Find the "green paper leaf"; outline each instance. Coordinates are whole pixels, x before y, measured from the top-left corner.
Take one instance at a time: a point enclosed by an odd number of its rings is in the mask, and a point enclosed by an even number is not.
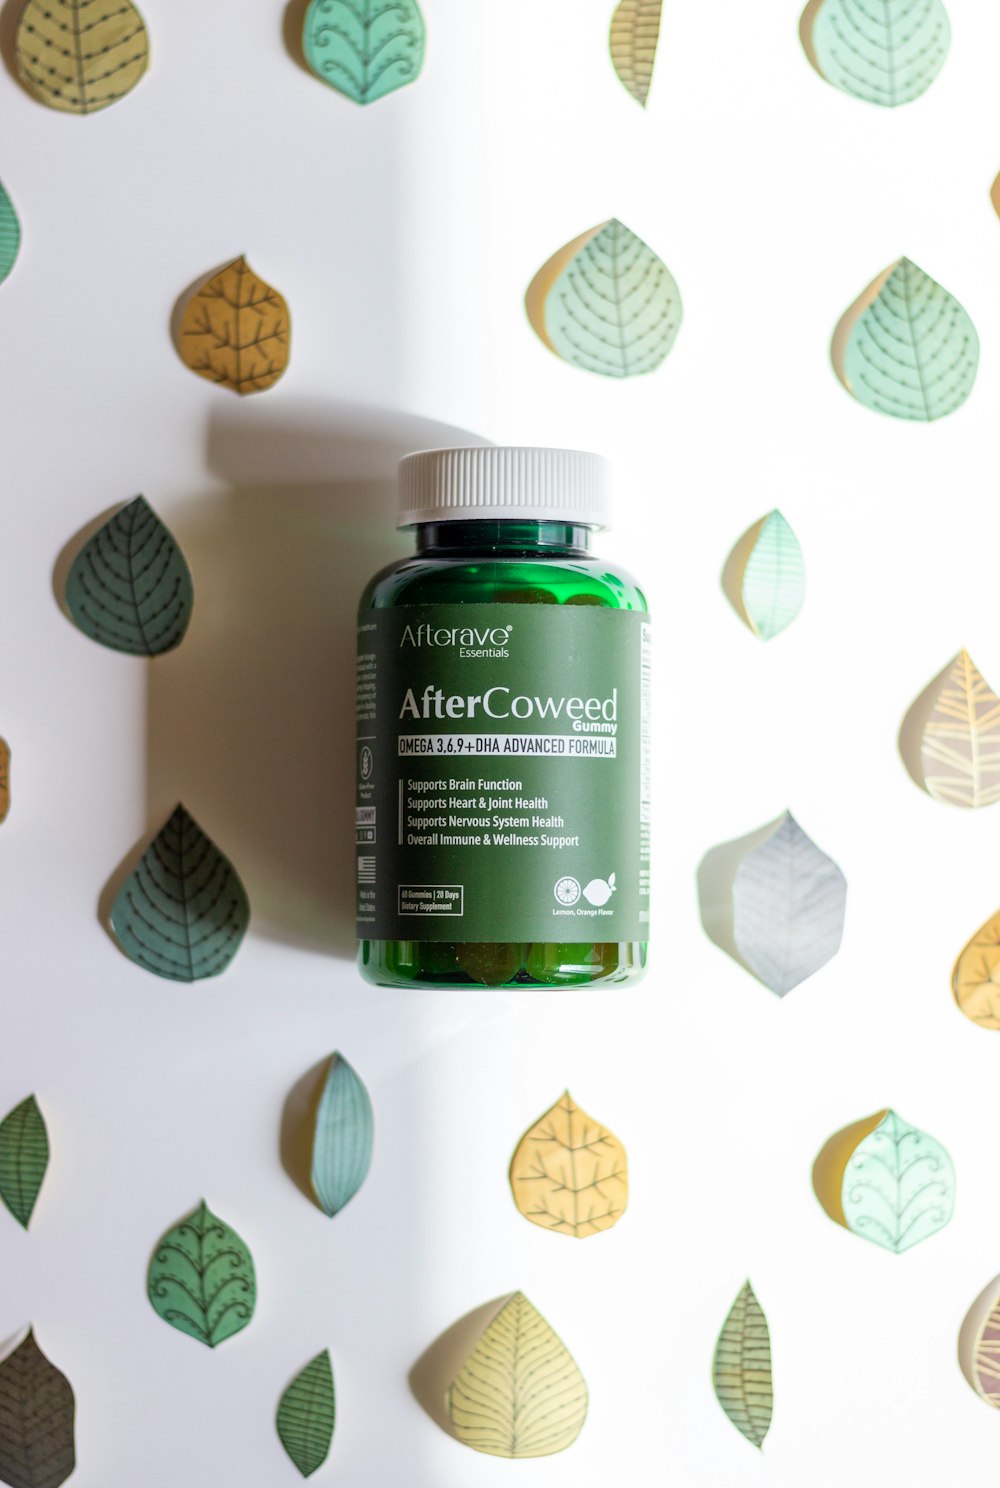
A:
[[[822,77],[847,94],[875,104],[891,107],[913,101],[929,87],[944,65],[950,42],[950,23],[942,0],[871,0],[871,4],[852,0],[813,0],[803,16],[803,31],[807,52]]]
[[[748,1280],[742,1288],[725,1321],[716,1346],[713,1369],[713,1384],[717,1398],[726,1414],[742,1435],[759,1448],[766,1437],[771,1423],[773,1405],[770,1339],[766,1318]]]
[[[18,256],[21,240],[21,225],[10,197],[4,187],[0,183],[0,283],[10,275]]]
[[[161,1238],[149,1267],[148,1294],[154,1310],[167,1324],[213,1348],[246,1327],[252,1318],[256,1303],[256,1282],[252,1257],[243,1239],[209,1210],[203,1199],[197,1210]]]
[[[0,1197],[10,1212],[24,1228],[28,1227],[47,1168],[50,1154],[46,1126],[36,1099],[32,1094],[15,1108],[0,1123]]]
[[[330,1355],[325,1349],[313,1359],[295,1378],[282,1395],[277,1414],[277,1432],[287,1454],[303,1476],[308,1477],[327,1460],[333,1438],[335,1422],[335,1391]]]
[[[967,312],[951,294],[913,263],[904,257],[875,281],[843,318],[834,341],[834,362],[842,382],[858,401],[877,412],[908,420],[931,421],[954,412],[967,400],[975,381],[979,356],[979,339]]]
[[[30,1328],[23,1342],[0,1363],[0,1481],[12,1488],[58,1488],[73,1472],[75,1465],[75,1440],[74,1435],[75,1397],[69,1381],[41,1352]]]
[[[144,969],[174,981],[191,982],[221,974],[235,957],[250,921],[247,895],[234,867],[180,804],[121,887],[115,899],[110,918],[112,930],[126,956]]]
[[[645,107],[651,83],[659,36],[662,0],[619,0],[612,18],[609,41],[612,60],[615,70],[626,89],[641,106]]]
[[[744,609],[752,631],[764,640],[769,640],[787,628],[801,611],[805,590],[805,572],[802,551],[794,533],[779,511],[775,510],[758,525],[758,531],[744,569],[741,593]]]
[[[373,1114],[368,1092],[353,1068],[338,1052],[332,1056],[316,1113],[312,1153],[311,1180],[318,1202],[330,1218],[343,1209],[359,1190],[369,1170],[373,1144]]]
[[[953,1216],[955,1173],[948,1153],[936,1139],[917,1129],[889,1110],[875,1129],[859,1143],[845,1166],[841,1200],[846,1224],[851,1231],[898,1255],[942,1229]]]
[[[425,44],[425,25],[417,0],[312,0],[304,24],[303,46],[306,62],[315,75],[358,104],[368,104],[416,80],[422,68]]]
[[[123,507],[86,542],[71,566],[64,595],[73,620],[83,632],[103,645],[128,654],[154,656],[178,646],[188,628],[193,602],[193,586],[188,566],[173,537],[141,495]]]

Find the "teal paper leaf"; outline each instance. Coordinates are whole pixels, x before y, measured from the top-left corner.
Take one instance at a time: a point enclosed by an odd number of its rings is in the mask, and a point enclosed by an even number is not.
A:
[[[678,285],[667,267],[644,241],[617,220],[611,220],[584,237],[581,244],[559,271],[544,298],[544,320],[541,326],[529,309],[533,325],[553,351],[567,362],[589,371],[614,378],[623,378],[652,372],[663,362],[673,345],[681,323],[682,307]]]
[[[0,1364],[0,1481],[12,1488],[58,1488],[73,1472],[76,1464],[75,1445],[75,1397],[68,1379],[41,1351],[30,1328],[24,1339]]]
[[[366,1088],[352,1067],[338,1052],[332,1058],[317,1108],[312,1151],[311,1182],[317,1199],[324,1212],[331,1217],[340,1212],[359,1190],[368,1173],[372,1154],[374,1126],[371,1102]]]
[[[178,646],[188,628],[193,602],[193,589],[189,566],[171,534],[141,495],[123,507],[87,541],[72,564],[65,587],[66,604],[76,625],[87,635],[107,647],[133,655],[154,656]]]
[[[891,107],[913,101],[929,87],[944,65],[950,42],[950,23],[942,0],[822,0],[817,9],[814,1],[805,13],[803,28],[811,58],[822,77],[846,93],[871,103]]]
[[[10,197],[4,187],[0,184],[0,283],[10,275],[18,256],[21,242],[21,228],[19,219]]]
[[[125,954],[143,969],[174,981],[190,982],[218,975],[226,969],[238,951],[250,920],[247,894],[233,866],[180,804],[119,890],[110,913],[111,928]]]
[[[976,379],[980,342],[969,315],[952,295],[912,262],[903,257],[884,278],[873,283],[874,298],[853,318],[855,306],[846,315],[835,339],[835,365],[845,386],[859,402],[878,412],[907,420],[930,421],[952,413],[966,401]],[[837,350],[837,340],[846,334],[842,349]]]
[[[335,1427],[335,1392],[330,1354],[324,1349],[295,1378],[282,1395],[277,1414],[277,1432],[287,1454],[303,1476],[308,1477],[324,1464],[329,1454]]]
[[[791,624],[801,610],[805,591],[805,570],[801,548],[794,533],[779,511],[775,510],[758,524],[756,536],[744,569],[741,590],[744,610],[751,629],[765,641],[779,634]]]
[[[955,1177],[950,1156],[937,1140],[915,1128],[890,1109],[877,1127],[858,1145],[847,1163],[843,1177],[842,1204],[847,1227],[855,1233],[898,1255],[942,1229],[953,1216]]]
[[[40,1109],[33,1094],[20,1103],[0,1123],[0,1197],[10,1212],[24,1228],[28,1228],[49,1161],[49,1145],[45,1123]]]
[[[256,1303],[256,1281],[252,1257],[243,1239],[209,1210],[204,1200],[194,1212],[162,1237],[151,1260],[148,1276],[148,1296],[156,1313],[173,1327],[213,1348],[246,1327],[252,1318]]]
[[[425,25],[417,0],[312,0],[305,18],[303,44],[306,62],[315,75],[358,104],[368,104],[416,80],[422,68],[425,44]]]

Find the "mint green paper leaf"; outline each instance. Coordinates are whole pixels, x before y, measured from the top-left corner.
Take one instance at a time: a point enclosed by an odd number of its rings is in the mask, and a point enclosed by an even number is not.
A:
[[[194,1212],[162,1237],[151,1260],[148,1276],[148,1296],[155,1311],[167,1324],[213,1348],[246,1327],[252,1318],[256,1303],[256,1281],[252,1257],[243,1239],[209,1210],[204,1200]]]
[[[950,46],[950,25],[942,0],[817,0],[812,0],[804,13],[801,30],[807,53],[820,75],[845,93],[874,104],[891,107],[913,101],[929,87],[942,68]]]
[[[770,1427],[773,1407],[772,1367],[769,1330],[765,1316],[749,1282],[744,1284],[725,1321],[717,1343],[713,1366],[713,1383],[717,1399],[732,1423],[746,1439],[760,1449]]]
[[[25,1099],[0,1122],[0,1197],[12,1215],[27,1230],[48,1165],[50,1153],[46,1126],[40,1109],[33,1095]]]
[[[646,243],[615,219],[591,229],[559,250],[538,272],[526,293],[526,308],[531,325],[545,345],[562,359],[583,369],[609,377],[623,378],[652,372],[663,362],[673,345],[681,323],[682,309],[679,288],[667,267]]]
[[[0,1481],[12,1488],[57,1488],[73,1473],[75,1466],[75,1397],[68,1379],[41,1351],[30,1328],[23,1341],[6,1357],[0,1361]]]
[[[16,211],[5,188],[0,183],[0,283],[10,275],[18,256],[21,240],[21,227]]]
[[[955,1177],[950,1156],[937,1140],[906,1122],[890,1109],[873,1131],[859,1143],[845,1166],[841,1201],[847,1229],[898,1255],[942,1229],[953,1216]]]
[[[174,981],[191,982],[221,974],[235,957],[250,921],[247,895],[234,867],[180,804],[118,891],[111,911],[110,926],[124,953],[143,969]]]
[[[335,1392],[330,1354],[324,1349],[296,1377],[284,1392],[277,1413],[277,1432],[287,1454],[303,1476],[308,1477],[324,1464],[329,1454],[335,1427]]]
[[[368,1092],[353,1068],[338,1052],[332,1058],[317,1108],[312,1152],[311,1183],[320,1206],[329,1217],[336,1215],[357,1193],[366,1177],[370,1166],[373,1143],[373,1114]]]
[[[155,656],[173,649],[185,637],[193,604],[193,585],[188,565],[173,537],[141,495],[117,511],[84,545],[72,564],[66,583],[65,600],[73,621],[88,636],[109,648],[132,655]]]
[[[912,262],[904,257],[878,277],[842,318],[834,337],[833,353],[834,367],[847,390],[861,403],[878,412],[907,420],[930,421],[951,414],[965,402],[974,384],[979,360],[979,340],[969,315],[952,295]]]
[[[749,551],[743,570],[740,592],[743,616],[754,633],[766,641],[784,631],[799,614],[804,600],[805,586],[805,568],[801,549],[794,533],[779,511],[775,510],[749,530],[738,546],[748,545]]]
[[[425,25],[417,0],[312,0],[305,18],[303,44],[306,62],[315,75],[349,98],[362,105],[370,103],[416,80],[422,68],[425,44]]]

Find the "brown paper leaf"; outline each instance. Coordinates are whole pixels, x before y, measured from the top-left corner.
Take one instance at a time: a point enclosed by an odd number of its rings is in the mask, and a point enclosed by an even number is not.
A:
[[[1000,910],[984,923],[960,953],[953,971],[952,983],[955,999],[962,1012],[972,1021],[981,1027],[992,1030],[1000,1030]]]
[[[640,105],[645,107],[651,83],[660,29],[662,0],[619,0],[611,22],[610,35],[610,48],[613,65],[625,88]]]
[[[955,658],[940,689],[921,737],[921,763],[926,791],[937,800],[964,808],[977,808],[1000,801],[1000,700],[984,680],[964,648]]]
[[[515,1151],[510,1170],[511,1186],[518,1209],[530,1222],[555,1232],[583,1239],[613,1227],[626,1209],[628,1194],[626,1151],[618,1139],[579,1108],[567,1092],[524,1136]]]
[[[0,1363],[0,1481],[12,1488],[58,1488],[73,1472],[75,1464],[74,1422],[75,1399],[67,1378],[41,1353],[30,1330],[23,1342]]]
[[[281,294],[256,276],[242,256],[214,275],[190,300],[183,311],[177,347],[185,364],[200,376],[242,395],[264,391],[280,379],[289,363],[290,321],[288,306]]]
[[[0,822],[6,820],[10,807],[10,749],[5,740],[0,737]]]
[[[118,101],[135,87],[147,69],[149,58],[149,38],[141,14],[129,0],[27,0],[19,19],[16,36],[17,73],[33,95],[51,108],[80,115],[96,112]]]

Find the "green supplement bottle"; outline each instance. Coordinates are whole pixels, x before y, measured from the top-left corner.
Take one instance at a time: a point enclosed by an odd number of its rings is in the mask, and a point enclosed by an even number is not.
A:
[[[649,618],[643,593],[629,576],[612,571],[590,552],[591,533],[607,524],[606,463],[594,454],[563,450],[486,447],[433,450],[412,454],[401,462],[399,526],[415,530],[417,554],[380,572],[365,589],[359,612],[356,836],[360,967],[367,980],[388,986],[561,987],[627,980],[644,966],[649,914]]]

